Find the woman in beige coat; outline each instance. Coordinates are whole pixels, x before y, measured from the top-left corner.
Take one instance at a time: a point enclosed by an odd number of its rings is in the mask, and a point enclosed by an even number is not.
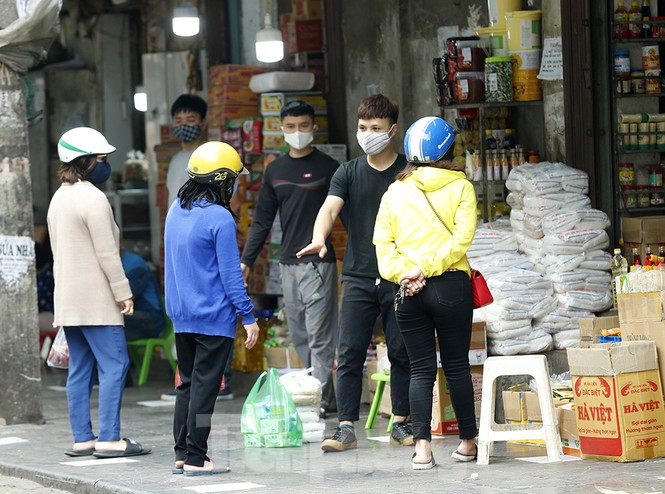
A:
[[[74,437],[74,447],[64,452],[70,456],[86,456],[109,457],[132,456],[149,452],[136,442],[120,437],[120,412],[123,388],[129,364],[123,325],[123,316],[133,314],[132,294],[123,270],[119,253],[119,232],[106,196],[94,186],[109,179],[111,170],[105,156],[115,151],[102,134],[92,128],[80,127],[66,132],[58,143],[59,158],[63,162],[58,173],[62,184],[53,196],[48,213],[48,226],[54,258],[54,325],[64,328],[70,353],[67,393],[70,421]],[[90,415],[90,401],[95,368],[98,372],[99,387],[98,438],[93,432]]]

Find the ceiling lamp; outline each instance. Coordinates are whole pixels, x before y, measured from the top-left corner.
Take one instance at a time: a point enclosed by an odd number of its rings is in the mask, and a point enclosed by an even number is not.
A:
[[[178,36],[187,37],[193,36],[199,33],[199,20],[197,8],[188,1],[182,1],[174,10],[172,22],[173,33]]]
[[[264,23],[264,28],[258,31],[256,35],[256,57],[258,61],[266,63],[272,63],[281,61],[284,57],[284,45],[281,32],[277,29],[273,28],[270,10],[270,2],[267,0],[266,5],[266,11]]]
[[[148,107],[147,102],[147,94],[144,86],[140,85],[135,88],[134,99],[134,106],[137,111],[146,112]]]

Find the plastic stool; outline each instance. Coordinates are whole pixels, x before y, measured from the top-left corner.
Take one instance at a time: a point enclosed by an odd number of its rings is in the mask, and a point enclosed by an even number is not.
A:
[[[365,425],[365,429],[372,429],[376,418],[384,390],[386,382],[390,382],[390,374],[386,374],[381,372],[371,374],[370,379],[378,382],[377,387],[368,417]],[[393,413],[390,418],[390,422],[386,432],[391,432],[394,417]]]
[[[478,439],[478,454],[477,465],[489,465],[489,458],[494,441],[520,440],[533,438],[544,440],[546,444],[549,462],[555,462],[562,461],[562,449],[560,436],[558,431],[549,377],[547,361],[545,355],[527,355],[523,356],[491,357],[485,361],[483,368],[483,379],[480,423]],[[542,416],[542,424],[497,424],[495,420],[496,380],[498,376],[529,375],[533,377],[537,385],[539,402]]]

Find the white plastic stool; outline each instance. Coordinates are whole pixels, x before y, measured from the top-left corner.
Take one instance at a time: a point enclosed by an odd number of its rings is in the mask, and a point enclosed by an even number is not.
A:
[[[521,356],[491,357],[484,362],[480,424],[478,439],[478,454],[477,465],[489,465],[489,458],[494,441],[499,441],[533,439],[545,440],[549,462],[562,461],[562,447],[556,419],[546,357],[542,355],[525,355]],[[537,386],[539,402],[542,416],[542,424],[496,424],[495,419],[496,379],[501,376],[510,376],[512,375],[529,375],[533,377]]]

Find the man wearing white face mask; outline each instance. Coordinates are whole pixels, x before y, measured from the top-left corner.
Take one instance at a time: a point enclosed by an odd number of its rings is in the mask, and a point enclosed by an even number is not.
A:
[[[391,368],[391,396],[394,419],[390,442],[407,446],[413,445],[413,433],[406,419],[410,415],[409,398],[410,366],[404,343],[395,318],[393,283],[380,278],[375,250],[372,240],[375,221],[382,196],[407,163],[405,156],[394,152],[389,143],[397,130],[398,106],[383,95],[373,95],[362,100],[359,106],[357,140],[366,154],[341,166],[333,178],[329,193],[317,217],[310,244],[299,252],[298,256],[317,254],[323,258],[327,256],[328,246],[324,243],[343,207],[348,211],[345,220],[348,236],[342,272],[342,292],[339,310],[340,314],[337,378],[337,401],[339,412],[339,426],[332,438],[323,441],[322,450],[329,452],[343,451],[357,447],[354,423],[358,421],[362,388],[362,372],[377,316],[381,314]]]
[[[275,216],[279,212],[282,231],[282,252],[280,260],[283,294],[289,332],[294,346],[306,367],[313,367],[313,375],[322,382],[323,390],[321,415],[337,411],[332,376],[337,336],[337,271],[335,254],[327,236],[324,241],[328,249],[326,256],[314,254],[299,257],[295,254],[309,242],[309,233],[313,227],[318,210],[325,201],[332,178],[339,165],[334,159],[312,147],[313,135],[317,128],[314,122],[314,109],[310,104],[296,99],[284,106],[280,113],[285,140],[290,148],[289,152],[274,161],[266,168],[248,238],[240,260],[246,283],[252,265],[260,253],[272,226]]]

